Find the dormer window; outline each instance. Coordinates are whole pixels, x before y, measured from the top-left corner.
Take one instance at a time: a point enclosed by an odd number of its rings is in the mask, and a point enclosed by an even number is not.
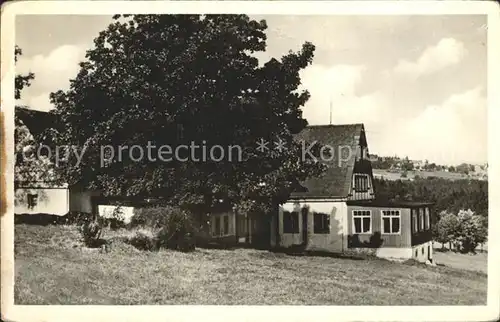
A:
[[[365,145],[364,147],[361,147],[361,159],[365,160],[368,159],[368,149]]]
[[[357,192],[366,192],[369,190],[368,179],[368,175],[364,174],[355,174],[354,177],[354,190]]]

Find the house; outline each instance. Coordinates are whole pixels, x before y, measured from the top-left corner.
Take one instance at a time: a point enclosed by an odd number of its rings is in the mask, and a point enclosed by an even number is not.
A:
[[[15,207],[14,214],[46,214],[62,216],[71,211],[80,212],[92,212],[94,206],[92,198],[100,193],[85,190],[77,185],[70,186],[66,184],[60,184],[56,183],[45,176],[33,175],[32,172],[28,179],[18,178],[15,185],[15,194],[14,199]],[[21,107],[16,107],[15,114],[17,121],[26,126],[34,140],[38,140],[44,131],[48,128],[56,126],[57,122],[56,116],[50,113],[28,109]]]
[[[307,250],[339,253],[346,252],[360,252],[373,254],[380,257],[400,259],[414,259],[424,262],[432,259],[430,203],[393,202],[377,200],[373,184],[372,164],[368,158],[368,148],[364,126],[359,124],[312,126],[306,128],[298,135],[298,139],[311,142],[316,141],[333,148],[333,152],[346,150],[354,152],[347,158],[338,152],[336,157],[325,162],[328,168],[321,177],[312,178],[301,184],[303,189],[292,193],[289,201],[279,207],[277,213],[272,216],[270,246],[277,248],[290,248],[297,247]]]
[[[331,156],[320,161],[326,166],[326,170],[321,176],[305,180],[291,195],[288,201],[270,213],[239,213],[232,209],[223,209],[200,215],[199,221],[203,226],[202,233],[204,238],[218,243],[243,244],[258,248],[298,248],[308,251],[319,251],[336,253],[351,252],[369,253],[381,257],[399,259],[415,259],[422,262],[432,261],[431,204],[420,202],[390,201],[377,199],[373,183],[374,179],[365,130],[362,124],[308,126],[296,136],[296,140],[309,143],[316,142],[330,149]],[[102,198],[98,192],[88,191],[78,186],[56,186],[46,182],[20,182],[16,190],[16,213],[43,213],[63,215],[70,211],[92,212],[107,216],[117,207],[111,198]],[[37,132],[51,123],[35,123],[33,111],[16,110],[17,115],[32,131]],[[136,202],[130,201],[123,208],[126,222],[132,217]],[[40,119],[48,117],[39,114]]]

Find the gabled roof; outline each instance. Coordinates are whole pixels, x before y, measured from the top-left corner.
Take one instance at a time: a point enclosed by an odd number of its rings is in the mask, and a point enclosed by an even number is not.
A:
[[[46,130],[50,128],[57,128],[58,124],[58,115],[51,112],[46,112],[35,110],[30,109],[25,107],[16,106],[15,111],[15,116],[20,119],[29,130],[31,134],[35,137],[39,136],[41,134]]]
[[[366,142],[363,124],[347,124],[343,125],[325,125],[309,126],[296,135],[296,139],[300,142],[306,142],[306,148],[315,141],[321,145],[329,147],[333,153],[333,160],[319,160],[328,167],[324,173],[318,177],[311,178],[301,183],[302,189],[291,194],[291,199],[310,198],[345,198],[349,196],[351,185],[351,180],[356,159],[356,152],[361,142]],[[342,152],[342,157],[339,156]]]

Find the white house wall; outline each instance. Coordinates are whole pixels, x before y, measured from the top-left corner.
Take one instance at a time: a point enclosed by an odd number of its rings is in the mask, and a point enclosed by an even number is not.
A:
[[[15,190],[15,207],[14,212],[17,214],[37,214],[41,213],[61,216],[67,214],[69,210],[69,190],[66,188],[20,188]],[[28,207],[28,194],[37,194],[37,202],[36,206],[32,208]]]
[[[312,250],[336,252],[343,252],[347,246],[347,207],[344,201],[310,201],[306,200],[298,203],[301,210],[304,206],[309,206],[308,219],[308,232],[307,249]],[[279,217],[280,227],[279,231],[280,235],[280,247],[288,247],[301,244],[303,240],[302,213],[299,211],[299,233],[291,234],[287,234],[283,233],[283,212],[279,211]],[[330,232],[326,234],[314,234],[314,212],[319,213],[325,213],[330,215]],[[293,211],[297,208],[297,202],[287,202],[282,207],[283,211]]]
[[[119,206],[109,205],[98,205],[98,211],[99,215],[105,218],[111,218],[113,217],[113,213],[118,207]],[[134,214],[134,207],[122,206],[121,207],[122,214],[122,219],[123,219],[125,223],[129,223],[131,219]]]
[[[347,229],[346,221],[347,213],[345,202],[323,202],[319,203],[309,203],[310,209],[308,219],[308,225],[309,229],[308,238],[307,249],[312,250],[316,250],[336,252],[340,252],[344,251],[347,245],[346,235],[344,231]],[[330,234],[314,234],[314,212],[318,212],[330,214]]]

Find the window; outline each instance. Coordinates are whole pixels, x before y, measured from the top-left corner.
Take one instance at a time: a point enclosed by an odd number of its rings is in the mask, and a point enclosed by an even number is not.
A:
[[[229,216],[225,215],[227,216],[223,216],[223,235],[228,235],[229,233]]]
[[[371,211],[359,211],[355,210],[354,212],[353,210],[353,234],[370,234],[371,232]]]
[[[33,209],[37,206],[38,196],[37,194],[27,194],[27,204],[29,209]]]
[[[357,192],[367,192],[369,188],[368,185],[368,175],[364,174],[355,174],[354,177],[354,190]]]
[[[314,233],[317,234],[329,234],[330,232],[330,215],[325,213],[314,213]]]
[[[297,212],[291,212],[285,211],[283,214],[283,219],[284,233],[299,233],[299,213]]]
[[[425,229],[428,230],[430,229],[430,217],[429,208],[425,208]]]
[[[413,232],[415,232],[413,233],[418,232],[418,222],[417,213],[417,209],[412,209],[412,216]]]
[[[368,159],[368,151],[367,147],[361,147],[361,159]]]
[[[425,209],[421,208],[419,210],[419,230],[422,231],[424,230],[424,210]]]
[[[398,210],[384,210],[381,217],[382,219],[382,233],[385,234],[400,234],[400,211]]]

